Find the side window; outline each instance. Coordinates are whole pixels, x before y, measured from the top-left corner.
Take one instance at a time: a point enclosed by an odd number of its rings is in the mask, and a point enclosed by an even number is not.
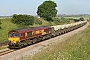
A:
[[[13,37],[13,35],[11,34],[9,34],[9,37]]]
[[[49,33],[49,30],[47,28],[46,33]]]
[[[29,37],[32,36],[32,32],[27,32],[27,36]]]

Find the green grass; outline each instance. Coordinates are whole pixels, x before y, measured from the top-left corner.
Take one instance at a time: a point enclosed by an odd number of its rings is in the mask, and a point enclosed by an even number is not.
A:
[[[6,49],[8,46],[2,46],[1,48],[0,46],[0,50]]]
[[[51,24],[47,21],[41,18],[37,19],[43,22],[42,23],[41,25],[37,24],[34,23],[34,26],[42,26],[40,25],[45,26],[49,25]]]
[[[23,57],[18,60],[90,60],[90,26],[89,24],[88,28],[87,28],[84,30],[80,32],[79,33],[72,36],[68,38],[64,38],[66,39],[66,41],[60,42],[59,41],[56,43],[49,45],[48,48],[44,49],[41,49],[41,52],[38,53],[34,56],[33,57],[29,56]]]

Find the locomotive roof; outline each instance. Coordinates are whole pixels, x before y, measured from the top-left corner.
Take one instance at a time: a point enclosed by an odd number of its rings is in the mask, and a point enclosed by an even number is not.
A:
[[[40,27],[35,27],[27,28],[17,29],[9,31],[11,32],[15,31],[19,33],[23,33],[31,31],[39,30],[51,28],[50,26],[38,26]]]

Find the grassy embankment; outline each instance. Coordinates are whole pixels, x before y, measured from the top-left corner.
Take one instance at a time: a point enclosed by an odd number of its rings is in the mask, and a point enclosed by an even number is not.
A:
[[[1,19],[2,24],[1,25],[2,30],[1,28],[0,31],[0,44],[5,45],[3,44],[7,44],[5,42],[7,41],[8,33],[11,29],[17,28],[17,26],[11,22],[11,19]],[[7,46],[2,46],[1,48],[0,46],[0,50],[3,49],[7,48]]]
[[[87,28],[84,30],[80,32],[79,33],[72,36],[70,37],[72,38],[68,38],[66,39],[65,37],[66,41],[60,42],[58,41],[57,43],[49,45],[48,48],[41,50],[42,51],[38,53],[34,56],[33,57],[29,56],[23,57],[18,60],[90,60],[90,26],[89,24],[88,28]]]

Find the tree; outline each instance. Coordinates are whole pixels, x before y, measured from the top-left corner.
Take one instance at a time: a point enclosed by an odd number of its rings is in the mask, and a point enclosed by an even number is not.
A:
[[[49,21],[52,21],[52,17],[55,17],[57,13],[56,6],[57,8],[57,4],[55,2],[48,0],[50,1],[45,1],[39,6],[38,7],[37,14],[41,17]]]
[[[12,20],[13,23],[21,25],[25,25],[28,26],[29,25],[33,25],[34,23],[34,17],[29,15],[23,15],[19,14],[21,15],[14,14]]]

